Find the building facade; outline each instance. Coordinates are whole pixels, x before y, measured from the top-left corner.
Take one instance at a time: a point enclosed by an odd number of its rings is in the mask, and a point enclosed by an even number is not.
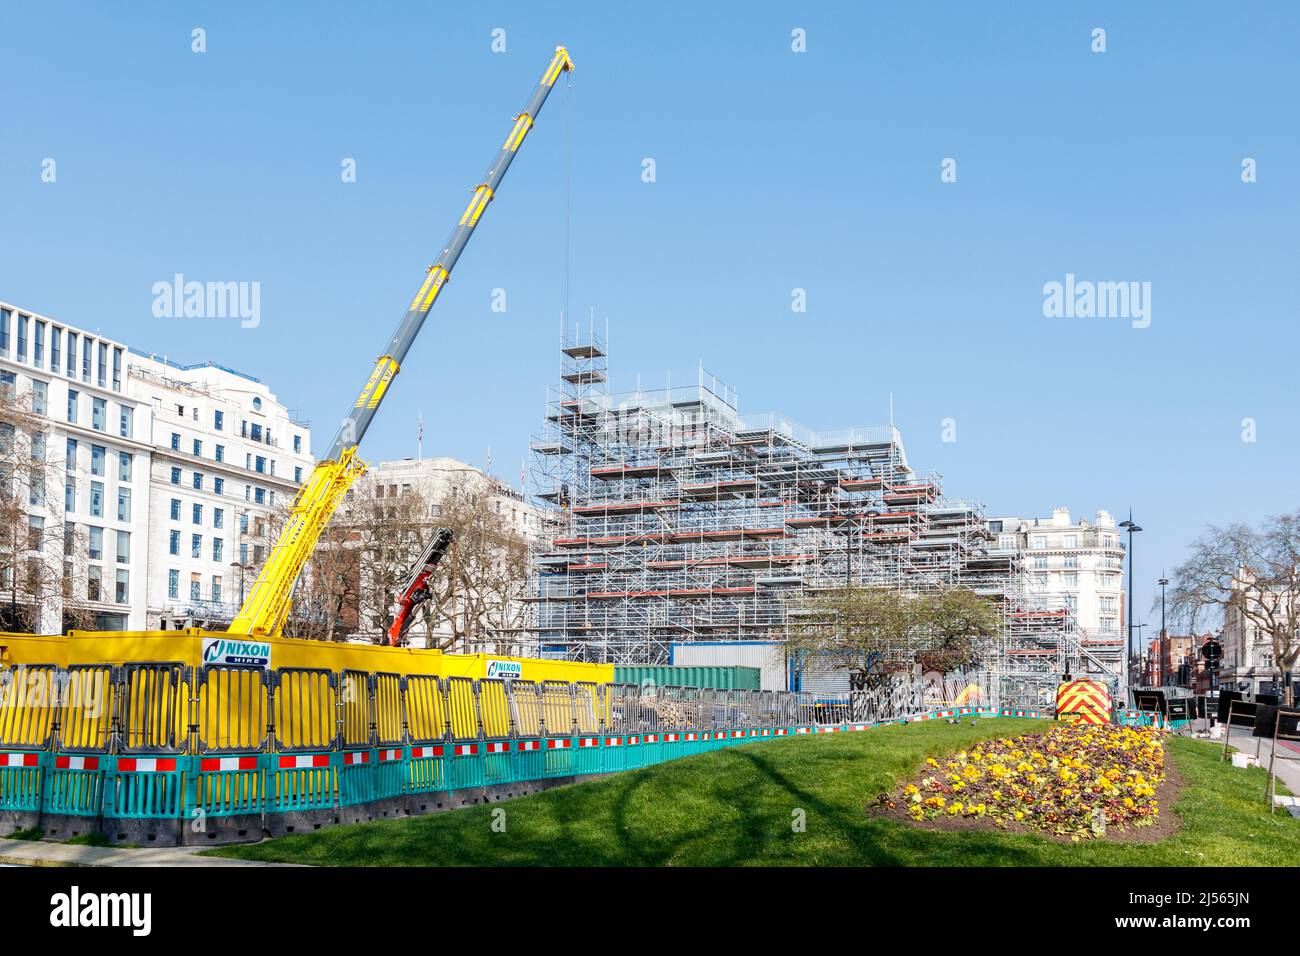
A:
[[[144,627],[143,599],[147,574],[148,480],[151,460],[150,409],[142,408],[127,388],[128,352],[124,344],[0,301],[0,406],[11,421],[0,422],[5,456],[31,459],[18,468],[8,461],[5,493],[17,519],[26,511],[27,547],[9,548],[1,586],[15,624],[39,633],[59,633],[67,625],[118,629]],[[31,615],[22,617],[19,606],[29,607]]]
[[[4,466],[3,502],[26,533],[0,544],[0,605],[12,626],[52,635],[72,627],[137,631],[169,622],[227,624],[238,606],[240,578],[256,573],[300,482],[313,465],[309,428],[292,417],[265,385],[248,376],[213,365],[178,367],[97,334],[0,301],[0,465]]]
[[[237,612],[245,592],[265,560],[300,485],[313,466],[308,424],[297,420],[262,381],[211,363],[179,367],[153,356],[131,352],[127,391],[150,410],[149,528],[149,566],[145,596],[148,626],[173,628],[201,624],[224,628]]]
[[[409,570],[436,528],[446,526],[453,530],[452,548],[437,570],[431,586],[430,618],[407,632],[410,646],[465,650],[488,649],[503,653],[520,636],[527,610],[523,602],[528,548],[550,529],[548,513],[527,502],[521,492],[470,464],[449,458],[386,460],[370,467],[349,491],[335,520],[337,546],[356,549],[361,560],[337,562],[321,572],[327,575],[340,571],[350,578],[345,590],[356,598],[339,622],[351,641],[381,641],[393,617],[393,609]],[[328,562],[328,551],[321,550],[321,559]]]
[[[1229,690],[1256,693],[1277,693],[1282,681],[1271,637],[1242,612],[1241,602],[1248,600],[1245,592],[1240,592],[1237,600],[1227,605],[1223,613],[1223,660],[1219,679],[1222,687]],[[1273,592],[1282,595],[1282,601],[1288,600],[1285,592]]]
[[[1094,521],[1072,519],[1068,508],[1054,508],[1051,518],[1025,518],[1010,516],[990,518],[987,524],[999,550],[1022,551],[1027,589],[1047,606],[1070,609],[1082,633],[1081,645],[1094,657],[1117,669],[1124,660],[1125,595],[1123,578],[1124,546],[1119,528],[1110,512],[1098,509]]]

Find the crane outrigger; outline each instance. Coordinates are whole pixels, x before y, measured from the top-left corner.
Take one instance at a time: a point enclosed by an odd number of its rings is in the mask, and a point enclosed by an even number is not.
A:
[[[291,608],[293,589],[327,524],[350,486],[363,474],[367,466],[357,455],[358,447],[432,307],[474,231],[560,74],[574,69],[566,48],[559,46],[524,109],[515,118],[514,125],[443,248],[437,262],[428,268],[424,279],[342,423],[326,455],[317,464],[295,499],[291,514],[229,631],[259,637],[275,637],[281,633]]]

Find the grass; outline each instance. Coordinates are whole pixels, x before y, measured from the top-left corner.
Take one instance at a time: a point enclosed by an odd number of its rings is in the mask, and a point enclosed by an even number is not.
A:
[[[1045,729],[1051,721],[988,719],[975,726],[934,723],[757,743],[692,757],[503,803],[429,816],[334,828],[255,844],[213,849],[209,855],[320,865],[427,866],[468,865],[548,866],[781,865],[856,866],[1055,866],[1151,866],[1294,865],[1300,858],[1300,821],[1283,814],[1270,817],[1264,803],[1265,772],[1256,768],[1238,769],[1220,761],[1221,745],[1171,737],[1168,751],[1188,784],[1171,811],[1181,819],[1180,831],[1159,843],[1129,844],[1096,841],[1069,845],[1035,835],[977,831],[936,832],[865,812],[877,795],[915,776],[927,756],[941,757],[993,736],[1012,736]],[[506,832],[493,832],[493,811],[505,809]],[[794,832],[792,822],[800,809],[806,816],[806,832]]]
[[[15,830],[3,838],[24,841],[38,841],[43,838],[44,832],[41,828],[36,827]]]

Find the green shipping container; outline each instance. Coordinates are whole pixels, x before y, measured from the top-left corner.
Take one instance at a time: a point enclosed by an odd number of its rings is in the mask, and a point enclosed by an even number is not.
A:
[[[614,670],[614,682],[641,685],[651,682],[659,686],[679,686],[727,690],[731,689],[748,690],[761,690],[761,672],[759,668],[742,666],[663,666],[645,665],[615,666]]]

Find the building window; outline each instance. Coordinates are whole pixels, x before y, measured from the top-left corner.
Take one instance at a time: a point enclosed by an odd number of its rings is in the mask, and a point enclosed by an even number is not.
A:
[[[193,454],[197,457],[202,455],[202,442],[198,439],[193,439]]]
[[[1047,540],[1045,535],[1035,535],[1032,539],[1032,547],[1035,549],[1043,549],[1047,547]]]
[[[1068,549],[1077,548],[1078,546],[1078,538],[1077,534],[1066,534],[1064,537],[1064,542],[1063,546]]]
[[[180,516],[181,500],[172,498],[170,501],[170,516],[172,520],[179,520]]]
[[[119,486],[117,493],[117,516],[119,521],[126,522],[131,522],[131,492],[130,488]]]
[[[98,348],[97,385],[102,388],[106,386],[107,380],[107,371],[106,367],[108,358],[108,349],[106,344],[101,342]]]
[[[46,382],[37,380],[32,380],[31,408],[34,414],[43,416],[47,414],[48,408],[48,386]]]
[[[293,437],[293,449],[295,453],[301,453],[301,435],[295,434]],[[999,528],[994,530],[1000,530]]]
[[[103,508],[104,486],[102,482],[91,481],[90,513],[92,517],[103,517]]]
[[[202,490],[203,484],[203,473],[196,471],[193,474],[193,487],[197,490]]]
[[[170,446],[172,451],[179,451],[180,445],[180,437],[179,433],[171,433],[170,440]]]
[[[218,575],[213,575],[211,582],[211,598],[213,602],[220,603],[222,599],[222,578]]]
[[[68,438],[66,442],[65,463],[66,470],[71,471],[75,471],[76,467],[77,447],[77,443],[76,439]]]
[[[1077,555],[1066,555],[1064,558],[1064,567],[1069,568],[1079,568],[1079,560]]]
[[[224,416],[223,412],[219,410],[214,410],[214,429],[217,431],[222,431],[224,427]]]
[[[215,495],[222,495],[224,492],[224,479],[220,477],[214,477],[213,487]]]
[[[171,530],[169,533],[169,554],[175,556],[179,556],[179,550],[180,532],[177,530]]]
[[[202,550],[202,534],[192,534],[192,557],[197,559],[201,558]]]
[[[118,477],[120,481],[126,482],[130,483],[132,476],[133,454],[126,452],[119,452],[119,464]]]
[[[225,449],[224,445],[216,444],[214,456],[217,462],[225,462]]]
[[[103,528],[92,526],[89,528],[88,543],[88,555],[90,560],[101,560],[103,556]]]
[[[83,382],[88,383],[91,381],[92,343],[90,339],[83,337],[82,342],[82,371],[81,378]]]
[[[112,379],[112,388],[116,391],[121,391],[121,378],[123,351],[120,347],[115,347],[113,352]]]
[[[74,389],[69,389],[67,400],[67,422],[75,424],[78,422],[78,403],[79,393]]]
[[[76,484],[74,478],[67,478],[65,485],[65,513],[75,513]]]
[[[96,565],[92,565],[88,568],[87,597],[89,600],[98,602],[102,600],[102,568]]]
[[[192,601],[197,601],[201,600],[201,577],[197,572],[191,574],[190,591],[190,597]]]
[[[214,508],[213,513],[213,527],[219,529],[223,527],[224,511],[222,508]]]
[[[93,398],[92,403],[92,429],[102,432],[106,430],[106,400],[99,398]]]
[[[295,483],[301,483],[302,479],[302,469],[299,465],[294,468],[294,479]]]
[[[27,333],[29,317],[20,314],[18,318],[17,333],[17,350],[16,357],[19,362],[26,362],[27,350]]]
[[[10,346],[10,326],[11,314],[10,310],[4,309],[0,309],[0,356],[8,357]]]
[[[254,489],[254,501],[258,504],[265,504],[266,500],[266,490],[260,487]]]
[[[1114,634],[1116,631],[1116,622],[1114,617],[1100,617],[1100,630],[1106,634]]]
[[[50,367],[51,371],[57,374],[60,370],[61,358],[61,329],[56,326],[51,327],[51,363]]]
[[[68,347],[66,367],[66,374],[68,378],[75,378],[76,370],[76,358],[78,335],[70,329],[67,333],[67,341]]]
[[[1033,567],[1036,569],[1046,569],[1048,565],[1047,558],[1045,555],[1037,555],[1033,557]]]
[[[119,530],[116,535],[117,545],[116,559],[118,564],[126,564],[130,563],[130,533],[128,532]]]
[[[179,571],[176,569],[168,569],[168,597],[171,599],[178,599],[179,577]]]
[[[118,569],[116,572],[116,585],[115,602],[120,605],[129,603],[129,572],[125,569]]]
[[[212,560],[218,563],[222,561],[223,541],[220,537],[213,537]]]
[[[91,449],[92,453],[91,458],[91,474],[97,476],[103,477],[105,470],[105,447],[92,444]]]
[[[181,469],[178,467],[172,467],[170,471],[170,480],[173,485],[180,485],[181,481]]]
[[[119,421],[119,433],[121,437],[131,438],[133,430],[133,410],[125,405],[119,407],[120,412]]]
[[[254,470],[258,473],[265,473],[266,469],[266,459],[262,456],[257,456],[255,459],[255,465]]]
[[[44,368],[44,353],[45,323],[37,319],[34,324],[33,363],[37,368]]]
[[[1063,586],[1068,587],[1078,587],[1078,576],[1077,572],[1067,572],[1062,575],[1063,582]]]
[[[203,505],[195,503],[192,507],[192,523],[198,525],[202,525],[202,513]]]

